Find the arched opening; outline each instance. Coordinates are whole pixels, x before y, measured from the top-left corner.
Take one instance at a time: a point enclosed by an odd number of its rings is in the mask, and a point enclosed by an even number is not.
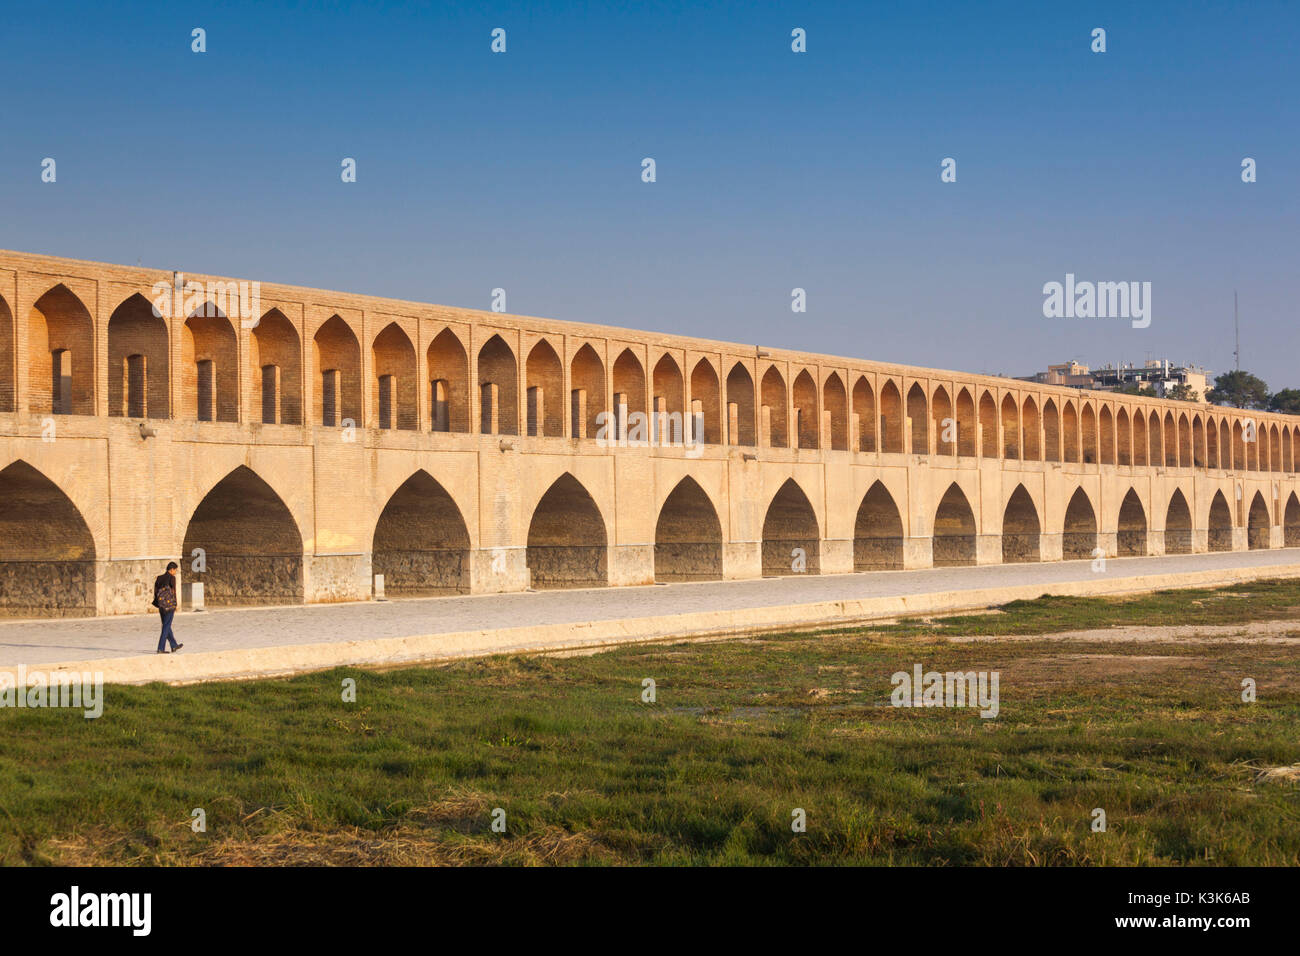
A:
[[[1204,468],[1206,464],[1205,441],[1205,432],[1202,420],[1199,416],[1195,416],[1192,422],[1191,431],[1191,451],[1192,457],[1190,461],[1184,460],[1184,467]]]
[[[771,447],[788,447],[786,386],[784,380],[776,367],[772,365],[762,377],[761,389],[762,417],[765,424],[767,439]]]
[[[874,393],[870,384],[864,376],[860,376],[854,385],[852,397],[853,412],[857,416],[859,451],[871,453],[877,451],[876,435],[877,423]]]
[[[992,396],[988,391],[984,391],[981,396],[979,406],[979,417],[982,433],[982,440],[981,455],[986,458],[995,459],[999,458],[999,438],[997,406]]]
[[[301,603],[303,599],[303,547],[300,532],[288,508],[272,488],[249,468],[241,465],[214,486],[195,509],[184,536],[181,574],[203,584],[206,605],[227,606]]]
[[[1063,527],[1063,558],[1067,560],[1092,558],[1097,546],[1097,538],[1098,526],[1095,511],[1085,491],[1081,487],[1076,489],[1067,506]]]
[[[415,350],[406,332],[394,321],[387,326],[375,337],[372,349],[373,374],[371,399],[374,412],[374,428],[413,430],[418,429]]]
[[[566,472],[550,486],[535,508],[529,528],[526,559],[534,589],[602,587],[608,583],[607,540],[605,523],[592,497],[577,479]]]
[[[40,297],[32,309],[28,330],[28,388],[30,412],[35,415],[65,414],[94,415],[95,352],[93,323],[89,312],[76,295],[63,284],[58,284]]]
[[[1007,460],[1017,460],[1021,457],[1022,447],[1019,410],[1014,396],[1009,393],[1004,397],[1002,404],[1002,436],[1003,458]]]
[[[1294,473],[1293,460],[1293,443],[1290,426],[1282,429],[1281,435],[1282,453],[1282,471],[1289,473]]]
[[[640,361],[630,348],[625,348],[615,360],[612,371],[612,379],[614,396],[613,409],[617,418],[619,435],[640,442],[648,440],[649,428],[646,401],[646,382],[644,370]],[[628,422],[636,423],[635,434],[630,434],[632,429]],[[749,407],[752,422],[752,393]]]
[[[4,297],[0,295],[0,413],[13,412],[16,408],[16,331],[13,313]]]
[[[527,436],[562,437],[564,433],[564,378],[561,360],[550,343],[543,339],[538,341],[529,353],[526,364],[527,410]]]
[[[108,403],[110,416],[138,418],[169,418],[169,375],[170,357],[169,334],[166,322],[154,313],[153,305],[140,294],[133,294],[114,311],[108,323]]]
[[[1098,445],[1097,424],[1096,414],[1091,404],[1084,404],[1080,415],[1081,423],[1082,462],[1086,464],[1095,464],[1100,462]]]
[[[1270,533],[1268,508],[1262,495],[1257,491],[1252,500],[1248,516],[1248,546],[1250,550],[1261,549],[1266,549],[1270,547]]]
[[[1099,414],[1100,426],[1100,462],[1105,465],[1116,465],[1115,444],[1116,446],[1115,435],[1114,419],[1109,407],[1103,405]]]
[[[1218,469],[1222,468],[1220,456],[1219,429],[1213,418],[1207,420],[1205,436],[1206,446],[1206,467],[1210,469]]]
[[[1049,398],[1043,404],[1043,439],[1044,445],[1043,460],[1050,462],[1061,462],[1061,441],[1059,415],[1054,401]]]
[[[301,344],[296,330],[285,315],[277,309],[270,309],[253,328],[250,340],[250,381],[260,384],[260,421],[264,424],[302,425],[301,374]],[[413,365],[410,383],[414,385]],[[413,364],[414,352],[412,348],[411,357]],[[410,427],[415,427],[413,419]]]
[[[1130,420],[1127,412],[1124,408],[1120,408],[1116,416],[1117,428],[1117,461],[1120,466],[1131,466],[1133,462],[1131,437],[1132,433]]]
[[[426,353],[427,368],[430,385],[430,430],[438,432],[470,433],[470,418],[469,359],[467,350],[459,337],[449,328],[444,328],[431,342]],[[553,398],[559,403],[561,397],[558,388]]]
[[[1145,511],[1135,491],[1130,489],[1123,500],[1118,516],[1117,539],[1117,552],[1120,557],[1147,555],[1147,523]]]
[[[1147,443],[1146,420],[1143,412],[1139,409],[1133,412],[1132,423],[1133,465],[1138,466],[1144,466],[1148,465],[1147,454]]]
[[[1232,538],[1233,526],[1231,511],[1226,499],[1221,491],[1216,491],[1210,507],[1208,523],[1208,549],[1213,552],[1230,551],[1234,547]]]
[[[847,395],[844,386],[838,374],[833,372],[825,380],[823,388],[823,404],[829,423],[829,447],[833,450],[848,450]]]
[[[727,399],[727,426],[728,440],[731,445],[756,446],[754,414],[754,392],[753,381],[748,370],[740,363],[736,363],[729,373],[726,381]]]
[[[383,574],[386,594],[409,597],[464,593],[469,591],[469,535],[460,510],[448,492],[424,470],[418,470],[390,496],[376,524],[372,542],[372,568],[375,575]]]
[[[892,379],[887,379],[881,388],[880,399],[880,441],[882,451],[888,453],[901,453],[903,449],[903,420],[901,395],[897,386]]]
[[[691,433],[697,442],[719,446],[722,442],[720,426],[720,387],[718,374],[711,363],[706,359],[701,359],[692,371],[690,382],[691,396]],[[696,431],[700,426],[702,416],[702,433],[696,435]]]
[[[957,429],[952,407],[947,391],[943,386],[937,386],[931,396],[930,407],[935,439],[935,454],[942,456],[954,456],[956,452]]]
[[[682,479],[664,501],[656,524],[654,558],[655,581],[671,582],[717,580],[722,579],[722,529],[716,510],[707,495],[695,480],[688,476]]]
[[[1153,467],[1159,466],[1165,460],[1162,439],[1162,429],[1158,412],[1153,410],[1148,413],[1147,421],[1148,427],[1148,464]]]
[[[1192,520],[1190,508],[1181,490],[1176,489],[1170,499],[1165,522],[1165,553],[1170,554],[1192,554]]]
[[[911,453],[917,455],[930,455],[928,406],[927,397],[919,382],[914,382],[907,393],[907,414],[911,424]]]
[[[1024,460],[1033,461],[1042,461],[1041,433],[1039,413],[1033,397],[1026,397],[1023,404],[1022,421],[1022,446]]]
[[[480,393],[480,434],[519,435],[518,408],[518,369],[514,352],[500,335],[494,334],[480,349],[477,360],[478,386]]]
[[[1272,424],[1269,429],[1269,466],[1268,470],[1276,472],[1281,471],[1282,464],[1281,457],[1281,445],[1280,432],[1277,424]]]
[[[762,572],[764,576],[780,576],[801,573],[817,574],[820,569],[820,534],[815,512],[804,493],[793,479],[787,479],[780,488],[767,509],[762,532]]]
[[[1041,526],[1034,503],[1023,485],[1018,485],[1008,501],[1003,517],[1002,542],[1002,563],[1019,563],[1036,562],[1041,560],[1040,544]]]
[[[1068,401],[1064,403],[1062,415],[1064,444],[1063,453],[1063,461],[1070,463],[1079,463],[1080,436],[1077,412],[1073,403]]]
[[[944,494],[936,513],[933,535],[933,565],[937,567],[973,565],[976,560],[976,526],[973,513],[966,497],[957,484],[953,483]]]
[[[1219,468],[1225,470],[1230,470],[1233,466],[1233,456],[1232,431],[1226,418],[1220,421],[1220,457]]]
[[[973,457],[977,454],[976,448],[977,434],[974,402],[969,391],[964,388],[959,391],[956,402],[957,452],[958,456]]]
[[[1183,453],[1183,435],[1171,411],[1167,412],[1164,421],[1165,449],[1165,462],[1167,467],[1180,467],[1184,462],[1190,465],[1190,436],[1187,437],[1186,457],[1180,457]],[[1183,423],[1184,427],[1186,423],[1185,417]]]
[[[1284,513],[1284,546],[1289,548],[1300,547],[1300,500],[1294,492],[1289,496]]]
[[[315,420],[318,424],[329,427],[338,427],[350,420],[354,426],[362,421],[362,383],[360,343],[349,324],[338,315],[332,315],[317,331],[313,338],[313,366],[320,377],[320,385],[313,402]]]
[[[602,424],[608,412],[605,391],[605,373],[603,363],[590,344],[584,344],[576,353],[571,364],[571,436],[575,438],[586,438],[595,439],[600,437]],[[607,422],[604,434],[609,438],[613,430]]]
[[[796,376],[793,386],[793,399],[797,448],[815,449],[819,447],[819,417],[815,382],[807,370],[803,370]]]
[[[661,445],[673,443],[680,444],[685,436],[684,407],[684,378],[678,365],[671,356],[664,354],[655,366],[652,378],[653,402],[656,420],[653,426],[654,440]],[[782,406],[782,417],[784,417],[784,406]]]
[[[892,496],[880,481],[875,481],[864,497],[857,512],[854,535],[854,569],[858,571],[903,569],[904,531],[899,510]]]
[[[76,506],[50,479],[24,461],[15,461],[0,471],[0,616],[92,616],[96,610],[95,545],[87,524]]]
[[[238,422],[239,416],[238,381],[238,348],[234,329],[228,318],[209,301],[195,311],[185,322],[182,345],[182,392],[185,416],[194,420],[208,422]]]

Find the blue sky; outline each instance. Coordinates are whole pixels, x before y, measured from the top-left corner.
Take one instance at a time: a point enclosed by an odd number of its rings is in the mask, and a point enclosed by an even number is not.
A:
[[[1300,3],[1182,3],[628,4],[532,3],[474,4],[49,3],[8,9],[1,39],[0,247],[488,308],[492,288],[506,288],[509,311],[980,372],[1025,374],[1071,357],[1091,364],[1165,357],[1225,370],[1232,364],[1232,289],[1241,295],[1242,363],[1276,388],[1300,384],[1297,300],[1300,178]],[[1152,282],[1153,318],[1146,330],[1117,319],[1044,319],[1042,286],[1070,272],[1082,280]],[[790,289],[807,289],[808,313],[790,312]],[[507,30],[507,53],[489,52],[492,28]],[[808,53],[790,52],[792,28],[807,30]],[[1090,52],[1092,28],[1107,29],[1107,53]],[[357,159],[357,183],[340,182],[342,158]],[[957,183],[939,181],[943,158],[957,159]],[[207,53],[190,52],[192,28],[207,30]],[[1258,182],[1241,183],[1240,161],[1257,160]],[[55,157],[59,181],[41,183],[40,163]],[[641,159],[656,159],[658,182],[641,182]]]

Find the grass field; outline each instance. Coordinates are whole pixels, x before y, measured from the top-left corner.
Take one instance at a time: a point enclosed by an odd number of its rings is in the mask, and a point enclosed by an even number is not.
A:
[[[103,717],[86,721],[79,711],[0,710],[0,861],[9,864],[437,864],[1300,864],[1300,581],[1278,581],[1214,590],[1165,592],[1133,599],[1046,598],[1006,606],[997,612],[839,632],[626,647],[594,654],[490,658],[383,672],[343,669],[288,679],[191,686],[108,687]],[[892,708],[890,675],[918,663],[935,670],[999,671],[1000,714],[986,721],[972,708]],[[1042,636],[1068,629],[1122,626],[1235,625],[1249,638],[1252,622],[1297,620],[1294,638],[1275,626],[1267,638],[1198,640],[1137,633],[1138,640],[1063,640]],[[1258,702],[1242,702],[1242,678],[1256,681]],[[1105,809],[1107,832],[1091,831],[1093,808]],[[205,809],[207,832],[190,829],[193,808]],[[656,703],[641,702],[644,678],[656,681]],[[356,703],[342,701],[343,679],[356,679]],[[491,831],[493,809],[505,810],[506,833]],[[806,813],[806,832],[791,832],[795,808]]]

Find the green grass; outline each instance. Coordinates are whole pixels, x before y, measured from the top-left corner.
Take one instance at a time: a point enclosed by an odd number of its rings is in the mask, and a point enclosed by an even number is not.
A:
[[[1255,781],[1262,769],[1300,764],[1300,644],[1083,643],[1042,640],[947,643],[962,633],[1021,635],[1118,624],[1236,623],[1287,618],[1300,603],[1300,582],[1254,582],[1238,588],[1160,593],[1128,600],[1047,598],[1008,605],[1003,612],[832,633],[770,636],[744,641],[642,645],[578,657],[503,657],[381,672],[343,669],[288,679],[171,687],[108,687],[103,718],[86,721],[78,711],[0,710],[0,860],[7,864],[221,863],[1080,864],[1300,864],[1300,783]],[[916,663],[929,669],[996,670],[1001,674],[1001,714],[986,721],[974,710],[889,707],[890,675]],[[1258,703],[1240,701],[1242,677],[1258,682]],[[206,809],[207,833],[191,832],[190,810]],[[1091,832],[1091,811],[1106,810],[1108,832]],[[342,702],[341,682],[356,678],[357,703]],[[645,677],[657,682],[657,703],[640,701]],[[491,832],[491,812],[505,809],[507,833]],[[807,832],[791,832],[794,808],[806,811]]]

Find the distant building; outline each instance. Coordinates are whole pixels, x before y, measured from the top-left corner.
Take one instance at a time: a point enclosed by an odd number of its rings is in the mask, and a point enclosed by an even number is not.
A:
[[[1184,384],[1190,387],[1201,403],[1205,403],[1210,372],[1200,366],[1175,364],[1166,359],[1148,360],[1140,367],[1132,363],[1102,366],[1095,369],[1074,361],[1049,366],[1046,371],[1017,379],[1043,384],[1112,391],[1136,387],[1140,390],[1162,398],[1169,397],[1176,386]]]

